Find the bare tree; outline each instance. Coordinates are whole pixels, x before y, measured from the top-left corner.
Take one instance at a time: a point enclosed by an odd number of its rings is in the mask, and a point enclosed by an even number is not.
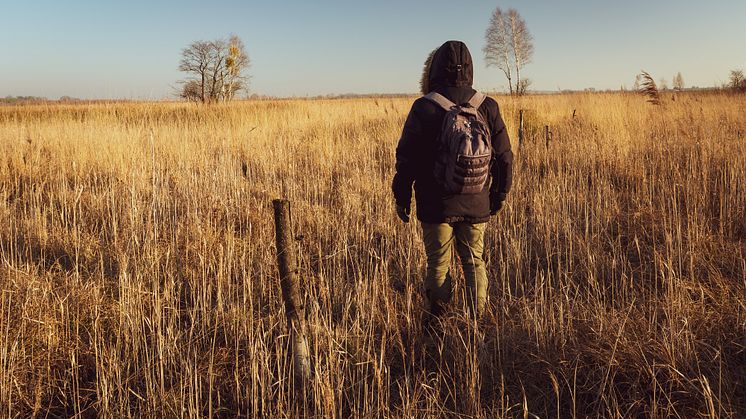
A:
[[[485,33],[485,44],[483,50],[487,67],[494,66],[503,71],[508,81],[509,91],[512,96],[514,92],[512,78],[512,71],[513,55],[511,51],[510,41],[511,37],[509,33],[506,16],[498,6],[492,14],[489,25]]]
[[[182,51],[182,58],[179,69],[189,74],[188,78],[181,81],[182,88],[178,95],[185,99],[206,102],[228,101],[233,99],[238,91],[247,90],[249,77],[245,73],[249,66],[250,62],[243,43],[237,36],[232,35],[228,41],[221,39],[210,41],[196,41]]]
[[[517,95],[524,95],[528,90],[532,82],[529,78],[525,78],[520,80],[520,82],[517,82],[516,91]]]
[[[226,88],[225,94],[228,100],[232,100],[237,92],[248,88],[249,76],[244,73],[250,66],[250,61],[243,42],[237,35],[231,35],[228,46],[228,55],[226,59],[227,79],[225,84]]]
[[[510,94],[516,93],[523,94],[531,82],[523,83],[520,77],[521,69],[532,60],[534,50],[532,37],[527,28],[525,21],[515,9],[510,9],[504,13],[498,6],[493,13],[488,27],[485,33],[485,45],[483,49],[487,66],[495,66],[502,70],[508,80]],[[515,74],[515,83],[513,83],[513,74]]]
[[[673,81],[673,86],[674,90],[680,91],[684,89],[685,85],[684,84],[684,80],[682,75],[680,71],[674,76]]]
[[[732,90],[737,91],[746,91],[746,76],[745,78],[743,70],[732,70],[729,77],[730,81],[729,86]]]
[[[527,64],[531,62],[534,50],[533,43],[533,38],[528,29],[524,20],[515,9],[508,10],[508,19],[510,23],[511,41],[511,48],[513,52],[515,62],[516,78],[516,86],[521,87],[517,94],[523,94],[529,83],[522,84],[520,76],[520,70]]]
[[[664,91],[668,90],[668,86],[667,82],[665,78],[661,77],[659,81],[659,85],[658,86],[660,90]]]
[[[179,70],[190,74],[190,78],[182,82],[183,86],[180,96],[186,99],[192,100],[195,93],[195,87],[194,83],[198,83],[199,87],[199,100],[204,103],[207,99],[206,92],[208,77],[208,69],[210,65],[212,47],[210,42],[200,41],[196,41],[186,48],[182,50],[182,58],[179,66]]]
[[[202,91],[202,87],[199,81],[195,80],[187,80],[182,83],[182,87],[178,94],[181,98],[189,101],[200,102],[204,102]]]
[[[221,39],[217,40],[211,41],[210,58],[210,64],[208,68],[209,82],[210,80],[208,96],[211,102],[216,102],[220,100],[222,91],[222,84],[225,77],[226,68],[225,61],[227,54],[227,45],[225,41]]]

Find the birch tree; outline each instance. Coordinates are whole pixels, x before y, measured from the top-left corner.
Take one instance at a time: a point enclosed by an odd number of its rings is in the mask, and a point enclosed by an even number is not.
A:
[[[683,90],[685,86],[684,84],[684,80],[682,75],[680,71],[674,76],[673,81],[673,87],[674,89],[679,91]]]
[[[532,37],[524,20],[515,9],[510,9],[504,13],[498,6],[492,14],[489,25],[485,33],[485,45],[483,49],[487,66],[494,66],[502,70],[508,81],[510,94],[524,94],[530,82],[521,80],[521,71],[524,66],[531,62],[534,50]],[[515,82],[512,81],[515,75]]]
[[[226,87],[225,95],[228,100],[232,100],[237,92],[243,90],[247,90],[249,77],[245,72],[250,67],[250,61],[245,49],[243,41],[236,35],[232,35],[229,40],[228,49],[228,55],[226,59],[226,66],[227,72],[225,85]]]
[[[511,38],[506,21],[506,16],[498,6],[492,14],[489,25],[485,33],[485,46],[482,48],[485,55],[485,60],[488,67],[493,66],[503,71],[508,81],[509,93],[513,95],[512,71],[513,55],[511,51],[510,42]]]
[[[509,9],[508,14],[509,27],[511,38],[511,48],[514,58],[514,65],[516,73],[516,82],[517,92],[520,96],[525,93],[528,83],[522,83],[520,73],[521,69],[532,60],[534,51],[533,42],[533,37],[529,32],[524,19],[520,15],[515,9]]]

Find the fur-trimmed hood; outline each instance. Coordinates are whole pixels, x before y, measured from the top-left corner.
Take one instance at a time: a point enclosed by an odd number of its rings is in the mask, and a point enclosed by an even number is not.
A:
[[[422,75],[420,82],[421,93],[424,95],[440,87],[450,86],[459,87],[471,87],[473,82],[473,63],[471,55],[466,45],[460,41],[448,41],[430,53],[425,62]]]

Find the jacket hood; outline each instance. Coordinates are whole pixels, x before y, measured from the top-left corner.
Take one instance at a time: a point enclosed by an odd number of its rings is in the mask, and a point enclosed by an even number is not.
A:
[[[473,64],[471,55],[466,45],[460,41],[448,41],[430,53],[425,63],[420,84],[422,95],[426,94],[438,88],[450,86],[455,87],[471,87],[473,82]]]

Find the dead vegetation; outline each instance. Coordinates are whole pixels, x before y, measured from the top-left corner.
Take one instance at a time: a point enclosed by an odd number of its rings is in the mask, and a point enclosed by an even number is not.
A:
[[[643,95],[647,97],[647,101],[655,105],[660,105],[660,94],[657,85],[654,80],[650,74],[643,70],[639,76],[641,80],[640,91]]]
[[[417,226],[396,223],[389,190],[395,144],[411,99],[246,102],[200,108],[182,104],[136,104],[8,107],[0,109],[0,379],[2,416],[283,416],[316,415],[324,417],[375,416],[418,417],[463,415],[489,417],[740,417],[746,412],[746,166],[744,98],[732,95],[678,93],[663,111],[649,107],[637,94],[538,96],[499,100],[516,148],[518,108],[529,109],[526,143],[516,154],[516,181],[506,209],[487,229],[490,306],[482,324],[483,339],[475,338],[458,305],[445,320],[443,337],[428,356],[420,337],[420,287],[425,261]],[[304,299],[314,371],[305,400],[290,386],[291,364],[275,259],[271,199],[282,195],[292,200]],[[555,136],[548,150],[541,138],[542,125],[551,125]]]

